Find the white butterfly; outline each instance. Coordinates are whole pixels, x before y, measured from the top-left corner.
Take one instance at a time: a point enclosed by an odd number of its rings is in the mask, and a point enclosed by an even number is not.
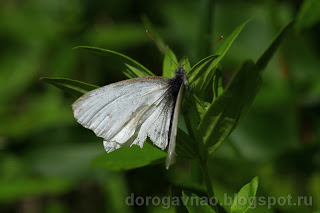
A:
[[[184,88],[187,85],[186,72],[183,67],[179,67],[171,79],[163,77],[140,77],[122,81],[105,86],[91,91],[82,96],[72,105],[74,116],[78,122],[86,128],[93,130],[96,135],[103,138],[104,147],[107,152],[111,152],[123,146],[128,146],[137,145],[142,148],[148,136],[155,145],[163,150],[168,147],[168,155],[166,161],[166,169],[175,162],[175,149],[178,124],[178,119]]]

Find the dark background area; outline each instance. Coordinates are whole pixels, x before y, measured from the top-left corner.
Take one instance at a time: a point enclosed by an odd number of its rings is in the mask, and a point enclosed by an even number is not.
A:
[[[61,1],[51,0],[2,0],[0,8],[0,199],[0,212],[145,212],[174,212],[174,208],[164,209],[160,206],[138,206],[132,207],[125,205],[125,198],[134,192],[136,196],[165,196],[172,192],[179,194],[182,186],[204,194],[199,168],[195,162],[179,161],[168,171],[160,164],[122,172],[109,171],[90,167],[90,161],[103,152],[102,139],[97,137],[90,131],[80,126],[73,117],[71,106],[74,99],[60,90],[39,80],[40,77],[64,77],[78,80],[101,86],[124,79],[124,75],[108,59],[71,49],[80,45],[96,46],[120,52],[133,58],[157,74],[161,75],[163,55],[144,31],[150,24],[178,57],[199,55],[192,64],[206,54],[201,45],[203,40],[215,41],[221,35],[227,36],[237,27],[248,19],[253,18],[241,33],[222,62],[221,67],[224,77],[228,78],[246,58],[258,59],[280,29],[298,15],[304,0],[280,0],[246,1],[240,0],[212,1],[213,13],[209,23],[212,27],[212,38],[208,38],[201,30],[204,1],[188,0],[184,1],[170,0],[140,1],[118,0],[100,1],[78,0]],[[295,199],[299,196],[312,196],[312,206],[277,205],[269,209],[264,205],[248,212],[310,212],[320,209],[320,156],[319,147],[320,125],[320,54],[319,25],[320,7],[317,12],[308,15],[310,22],[305,23],[285,41],[263,74],[263,85],[248,115],[210,160],[209,168],[215,190],[218,197],[226,193],[234,194],[255,176],[260,176],[258,196],[286,197],[290,193]],[[187,211],[181,207],[178,211]]]

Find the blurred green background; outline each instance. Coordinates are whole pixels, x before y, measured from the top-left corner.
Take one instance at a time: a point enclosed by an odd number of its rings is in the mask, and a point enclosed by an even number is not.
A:
[[[298,15],[305,16],[304,22],[296,24],[299,28],[283,44],[263,74],[263,85],[248,116],[217,152],[210,161],[209,168],[216,194],[221,197],[226,192],[232,195],[255,176],[260,176],[258,196],[286,196],[290,193],[295,199],[299,196],[312,196],[312,206],[304,205],[299,206],[277,205],[269,209],[264,205],[248,212],[310,212],[320,209],[320,155],[319,148],[320,126],[320,39],[320,8],[319,4],[312,6],[312,13],[306,13],[310,8],[301,9],[305,0],[263,0],[257,1],[231,0],[227,1],[217,0],[208,3],[214,11],[209,21],[212,38],[203,31],[204,10],[208,1],[187,1],[167,0],[141,1],[119,0],[100,1],[78,0],[61,1],[51,0],[28,0],[22,1],[2,0],[0,8],[0,183],[0,212],[175,212],[174,208],[164,209],[160,206],[125,206],[125,198],[134,192],[136,196],[165,196],[174,191],[181,192],[181,186],[205,194],[199,169],[195,162],[179,161],[167,172],[163,164],[120,172],[104,170],[90,167],[91,160],[103,152],[102,139],[98,138],[90,131],[80,126],[73,117],[71,106],[74,99],[53,86],[40,81],[40,77],[64,77],[78,80],[101,86],[126,78],[110,60],[71,49],[76,46],[85,45],[100,47],[117,51],[129,56],[143,64],[157,74],[161,75],[163,56],[145,33],[146,26],[152,26],[179,57],[186,56],[191,57],[198,53],[203,54],[202,49],[203,40],[215,41],[220,35],[228,35],[237,27],[249,18],[254,18],[244,29],[222,62],[222,69],[225,79],[247,58],[258,59],[279,30]],[[177,212],[187,211],[182,206]]]

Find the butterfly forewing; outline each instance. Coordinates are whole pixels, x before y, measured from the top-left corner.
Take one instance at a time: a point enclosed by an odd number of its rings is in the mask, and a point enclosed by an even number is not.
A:
[[[178,95],[176,100],[172,122],[171,132],[167,158],[166,159],[166,168],[169,169],[170,165],[172,165],[175,161],[175,157],[176,153],[175,152],[176,140],[178,125],[178,123],[180,111],[182,100],[184,90],[184,86],[183,83],[180,87]]]
[[[125,145],[130,145],[135,144],[141,147],[148,136],[153,143],[161,149],[165,149],[169,139],[168,134],[175,100],[168,94],[170,88],[169,79],[162,77],[142,77],[135,79],[131,79],[108,85],[89,92],[80,98],[72,105],[75,117],[79,123],[85,127],[94,131],[97,136],[104,138],[104,147],[108,153]]]

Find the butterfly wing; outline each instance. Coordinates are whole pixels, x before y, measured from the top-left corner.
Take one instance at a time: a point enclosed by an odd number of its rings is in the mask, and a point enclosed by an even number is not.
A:
[[[174,112],[172,122],[171,132],[167,158],[166,159],[166,169],[170,169],[169,168],[171,164],[175,163],[175,157],[176,153],[175,152],[176,140],[178,125],[178,119],[179,117],[182,100],[184,88],[184,86],[185,85],[181,84],[177,98],[174,109]]]
[[[168,143],[169,138],[168,134],[170,126],[170,122],[173,111],[174,104],[174,100],[169,94],[169,87],[170,89],[169,79],[162,77],[141,77],[127,80],[111,84],[94,90],[87,93],[81,97],[72,105],[75,119],[83,126],[94,131],[96,135],[104,139],[104,146],[107,152],[113,151],[124,145],[130,145],[135,144],[141,147],[148,136],[153,143],[161,149],[165,149]]]

